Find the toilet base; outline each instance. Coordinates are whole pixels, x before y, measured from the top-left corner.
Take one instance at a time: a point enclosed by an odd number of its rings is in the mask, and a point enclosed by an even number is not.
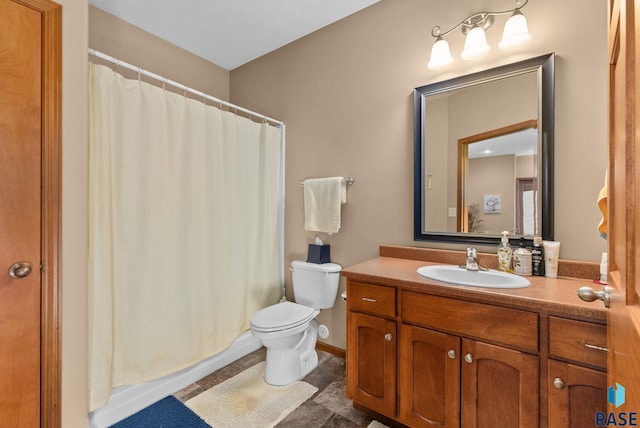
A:
[[[267,384],[275,386],[284,386],[302,379],[318,366],[318,357],[315,347],[317,339],[317,322],[313,320],[304,335],[301,341],[293,349],[277,349],[267,347],[267,351],[264,377]]]

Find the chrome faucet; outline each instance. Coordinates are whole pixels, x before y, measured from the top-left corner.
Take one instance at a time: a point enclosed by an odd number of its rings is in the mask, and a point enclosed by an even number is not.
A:
[[[467,247],[467,254],[466,261],[465,265],[460,267],[472,271],[487,271],[488,269],[480,265],[477,258],[477,251],[475,247]]]

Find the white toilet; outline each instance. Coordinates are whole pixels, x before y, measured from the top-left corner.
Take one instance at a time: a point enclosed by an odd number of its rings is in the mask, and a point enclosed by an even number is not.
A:
[[[260,310],[253,316],[250,323],[252,335],[258,339],[267,349],[265,372],[265,380],[269,385],[283,386],[301,379],[318,366],[318,357],[315,349],[318,326],[315,319],[320,310],[333,307],[336,299],[340,276],[341,266],[334,263],[317,264],[294,260],[291,265],[293,289],[296,302],[282,302]]]

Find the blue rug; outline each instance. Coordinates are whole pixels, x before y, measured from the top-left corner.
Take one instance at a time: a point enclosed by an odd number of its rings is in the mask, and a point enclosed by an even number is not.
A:
[[[208,424],[173,396],[169,396],[165,398],[112,426],[112,428],[212,428]]]

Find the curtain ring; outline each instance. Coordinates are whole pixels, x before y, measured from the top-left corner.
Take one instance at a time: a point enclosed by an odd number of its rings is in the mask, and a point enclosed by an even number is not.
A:
[[[140,68],[138,68],[138,80],[140,84],[141,82],[141,77],[142,69]]]

